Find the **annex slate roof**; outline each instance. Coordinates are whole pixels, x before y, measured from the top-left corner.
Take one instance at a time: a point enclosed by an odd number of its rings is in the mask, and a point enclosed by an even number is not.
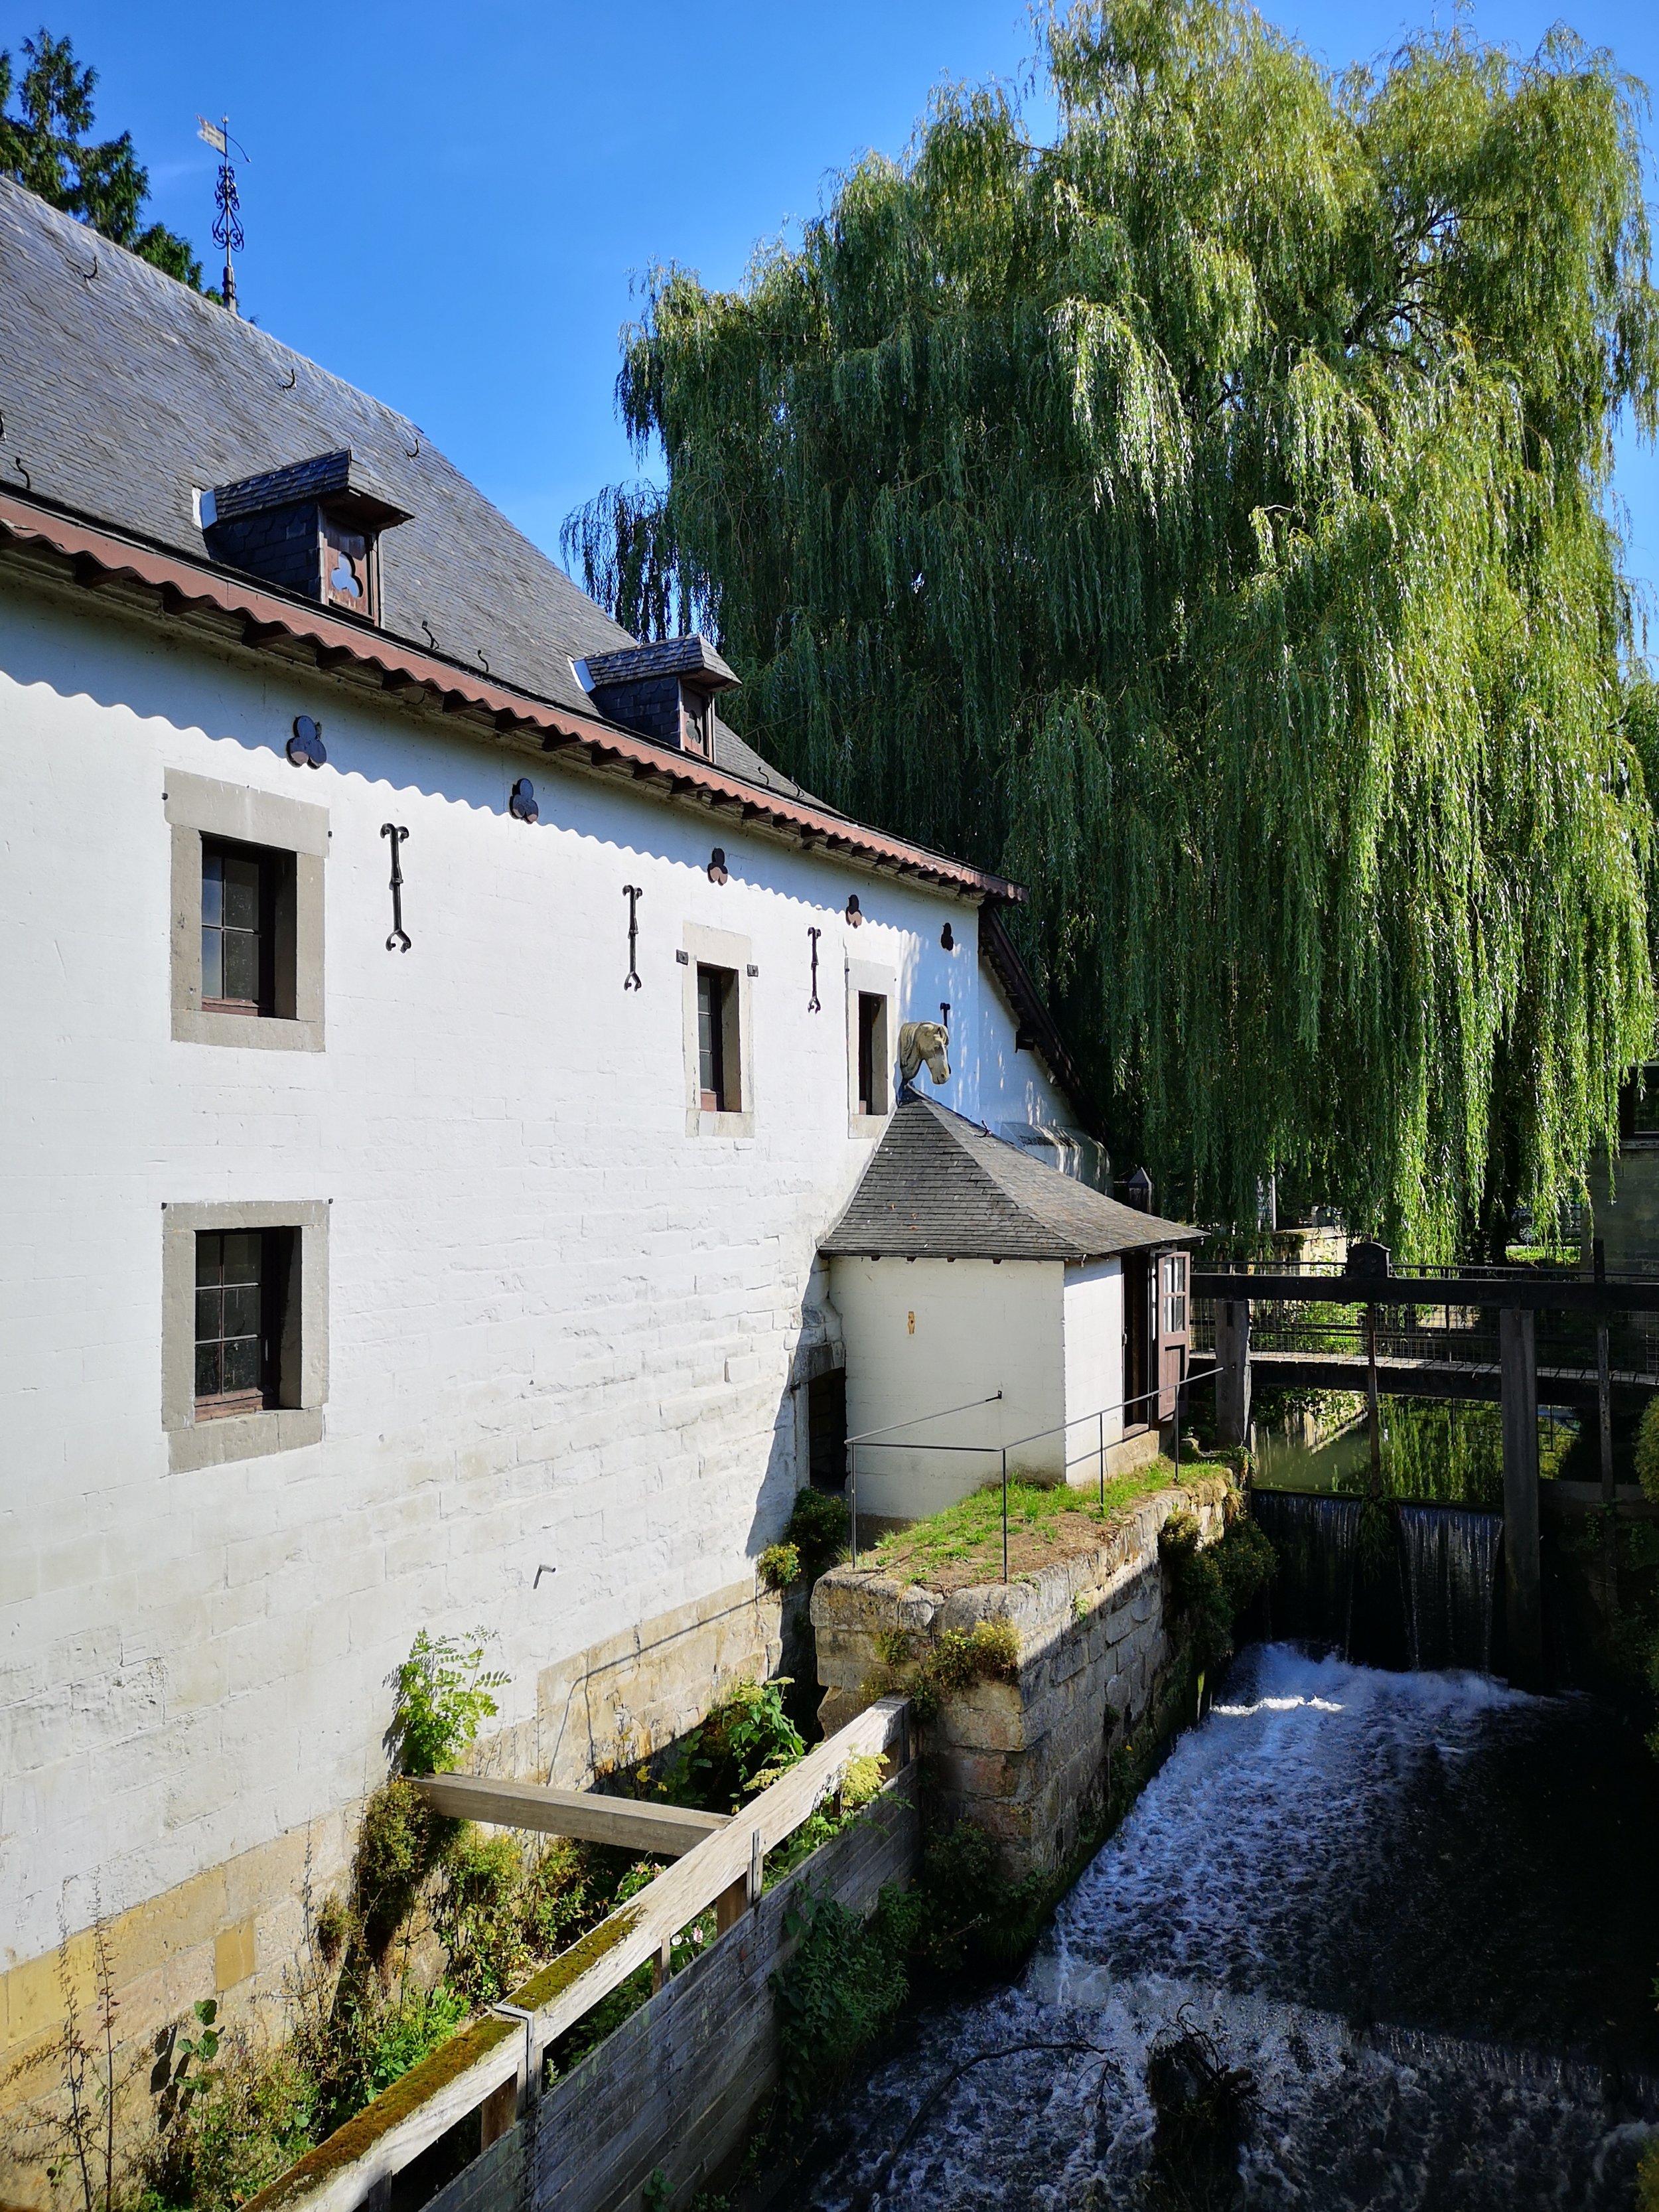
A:
[[[1198,1243],[1203,1232],[1120,1203],[1059,1172],[931,1099],[913,1093],[899,1103],[843,1215],[819,1247],[825,1255],[1081,1261],[1156,1246]]]

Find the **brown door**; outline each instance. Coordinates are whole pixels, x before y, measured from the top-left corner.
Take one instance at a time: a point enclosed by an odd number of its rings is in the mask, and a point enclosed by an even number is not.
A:
[[[1188,1256],[1183,1252],[1164,1252],[1155,1256],[1156,1310],[1158,1380],[1158,1418],[1160,1424],[1176,1419],[1177,1411],[1177,1387],[1185,1380],[1189,1339]]]
[[[1152,1382],[1150,1358],[1152,1276],[1147,1256],[1144,1252],[1123,1255],[1123,1338],[1124,1422],[1126,1428],[1143,1427],[1150,1423],[1153,1416],[1147,1395]]]

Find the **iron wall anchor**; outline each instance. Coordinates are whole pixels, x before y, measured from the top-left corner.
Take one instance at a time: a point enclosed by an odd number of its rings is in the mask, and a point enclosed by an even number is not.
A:
[[[821,1011],[817,984],[819,941],[822,933],[818,927],[810,927],[807,933],[811,940],[811,986],[807,1011],[816,1012]]]
[[[393,927],[385,943],[387,951],[397,949],[405,952],[411,948],[412,941],[402,926],[401,892],[404,880],[400,863],[400,849],[409,835],[408,828],[388,823],[382,824],[380,835],[392,840],[392,865],[390,880],[393,912]]]
[[[623,986],[624,991],[642,989],[642,983],[637,970],[636,957],[637,927],[637,901],[642,895],[642,887],[625,884],[623,892],[629,902],[629,914],[628,929],[629,967]]]

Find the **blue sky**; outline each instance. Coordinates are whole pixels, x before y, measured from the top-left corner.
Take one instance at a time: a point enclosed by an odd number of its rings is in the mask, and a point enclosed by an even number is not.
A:
[[[869,148],[897,154],[940,79],[1024,78],[1034,41],[1019,0],[843,0],[814,8],[736,0],[672,5],[472,4],[222,4],[135,0],[0,0],[0,43],[12,47],[44,17],[100,70],[99,130],[131,129],[151,173],[155,211],[194,240],[210,264],[214,156],[195,137],[195,115],[226,112],[253,159],[240,178],[248,245],[238,279],[244,307],[287,343],[404,410],[530,534],[555,554],[563,516],[604,483],[633,473],[612,404],[619,329],[630,313],[630,280],[653,259],[678,259],[717,285],[738,280],[756,243],[817,209],[834,173]],[[1482,0],[1469,11],[1479,32],[1528,52],[1561,14],[1592,44],[1610,46],[1624,67],[1659,88],[1659,8],[1650,0],[1598,0],[1561,11],[1526,0]],[[1406,27],[1450,9],[1366,0],[1284,0],[1265,10],[1336,66],[1387,52]],[[1618,480],[1631,526],[1631,567],[1659,607],[1659,460],[1625,439]]]

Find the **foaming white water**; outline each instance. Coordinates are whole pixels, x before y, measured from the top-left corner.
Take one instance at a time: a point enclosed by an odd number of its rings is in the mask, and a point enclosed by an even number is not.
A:
[[[1501,1757],[1564,1711],[1472,1674],[1389,1674],[1273,1645],[1249,1653],[1204,1725],[1183,1738],[1119,1832],[1080,1878],[1018,1986],[924,2020],[912,2050],[877,2071],[829,2126],[839,2151],[811,2201],[824,2208],[1093,2208],[1145,2206],[1155,2125],[1144,2078],[1150,2045],[1178,2021],[1210,2034],[1226,2063],[1249,2068],[1257,2095],[1239,2164],[1240,2204],[1303,2212],[1626,2211],[1638,2151],[1659,2114],[1659,2087],[1541,2047],[1511,2045],[1508,1985],[1492,1962],[1527,1973],[1530,1937],[1484,1923],[1486,1840],[1468,1816],[1508,1776]]]

